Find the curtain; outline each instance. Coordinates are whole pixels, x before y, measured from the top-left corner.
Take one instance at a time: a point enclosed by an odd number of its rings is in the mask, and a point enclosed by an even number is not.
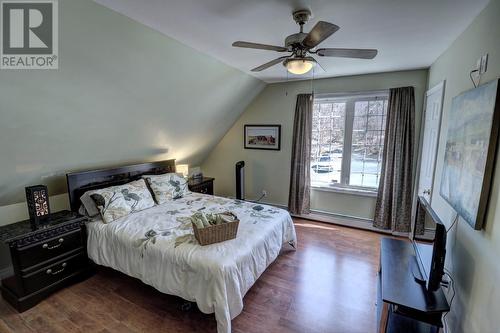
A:
[[[288,206],[289,210],[292,214],[308,214],[310,211],[310,167],[311,145],[312,126],[313,94],[299,94],[297,97],[294,120],[292,149],[291,162],[291,166],[290,185]]]
[[[409,232],[411,227],[412,194],[414,134],[415,104],[414,87],[403,87],[391,89],[389,96],[381,175],[375,209],[374,226],[378,228],[399,232]]]

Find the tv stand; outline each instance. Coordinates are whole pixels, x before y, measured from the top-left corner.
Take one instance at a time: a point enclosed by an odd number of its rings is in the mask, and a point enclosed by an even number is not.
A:
[[[433,292],[428,292],[425,288],[425,283],[417,282],[416,278],[421,278],[415,256],[415,252],[410,241],[388,238],[382,238],[380,252],[380,264],[378,278],[377,312],[379,333],[388,333],[403,332],[408,333],[437,332],[442,325],[442,314],[450,310],[448,303],[441,288]]]

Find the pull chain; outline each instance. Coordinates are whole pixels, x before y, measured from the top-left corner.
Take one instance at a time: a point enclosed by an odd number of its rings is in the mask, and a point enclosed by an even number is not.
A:
[[[285,97],[286,96],[288,96],[288,89],[289,73],[287,69],[286,71],[286,84],[287,82],[286,87]]]
[[[312,70],[311,85],[311,100],[313,99],[314,93],[314,89],[313,84],[315,76],[315,71],[314,66]]]

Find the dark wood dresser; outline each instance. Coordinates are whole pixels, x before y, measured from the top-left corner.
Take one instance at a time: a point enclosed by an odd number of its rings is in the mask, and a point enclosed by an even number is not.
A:
[[[37,227],[32,227],[29,220],[19,222],[0,227],[0,240],[8,245],[12,261],[13,275],[2,280],[1,290],[3,298],[11,304],[20,312],[24,311],[32,307],[56,290],[75,281],[88,276],[92,270],[86,251],[86,245],[85,224],[86,218],[69,211],[62,211],[50,215],[50,219]]]
[[[200,179],[190,179],[188,183],[189,189],[190,191],[205,194],[213,195],[214,193],[214,188],[213,186],[214,178],[208,177],[204,177]]]

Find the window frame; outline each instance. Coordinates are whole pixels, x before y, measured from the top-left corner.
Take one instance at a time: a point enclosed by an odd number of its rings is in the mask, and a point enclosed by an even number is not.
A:
[[[355,116],[355,103],[361,101],[372,101],[383,100],[388,102],[389,90],[379,90],[379,91],[344,93],[318,94],[314,95],[314,105],[319,101],[325,103],[345,103],[344,132],[340,178],[340,182],[330,184],[314,183],[311,178],[311,188],[321,190],[361,195],[373,196],[378,191],[378,187],[370,187],[366,186],[350,185],[352,150],[354,120]],[[386,114],[385,120],[388,119]],[[385,132],[385,123],[384,130]]]

